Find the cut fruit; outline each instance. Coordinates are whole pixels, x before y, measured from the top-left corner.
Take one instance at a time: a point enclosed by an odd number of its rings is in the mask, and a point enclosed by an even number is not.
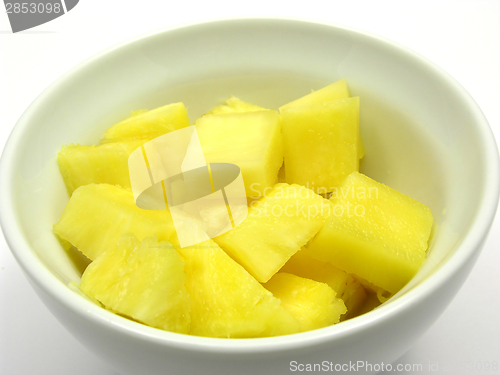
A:
[[[309,106],[320,103],[349,98],[350,95],[346,79],[341,80],[336,82],[319,90],[313,92],[305,96],[283,106],[279,109],[281,113],[285,110],[289,108],[303,106]],[[358,138],[358,158],[360,159],[364,157],[365,151],[363,143],[360,136]]]
[[[432,213],[426,206],[359,173],[359,161],[365,153],[359,130],[359,97],[350,97],[346,81],[342,80],[289,103],[274,111],[231,97],[200,118],[191,126],[184,103],[175,103],[152,110],[139,109],[107,130],[98,146],[67,145],[58,154],[59,167],[70,196],[68,204],[52,230],[82,278],[80,285],[69,283],[74,291],[112,312],[152,327],[179,333],[218,338],[255,338],[292,334],[322,328],[370,311],[386,301],[413,277],[424,261],[433,223]]]
[[[288,262],[280,269],[279,273],[288,273],[305,278],[328,284],[336,293],[337,297],[343,300],[347,309],[347,313],[342,316],[341,321],[357,315],[360,310],[367,299],[367,295],[363,286],[357,279],[331,264],[317,260],[308,255],[305,250],[300,250],[288,260]]]
[[[313,237],[324,224],[330,213],[331,206],[328,201],[306,188],[298,185],[278,184],[261,199],[253,203],[245,220],[233,229],[214,239],[226,252],[260,282],[267,282],[286,262],[293,255]]]
[[[346,79],[342,79],[330,85],[316,91],[311,92],[311,93],[293,101],[284,105],[279,108],[280,112],[293,107],[308,106],[315,104],[336,100],[349,98],[349,91]]]
[[[335,101],[316,104],[311,106],[293,107],[282,111],[282,118],[283,138],[285,151],[284,158],[286,178],[288,183],[296,183],[312,189],[319,194],[323,194],[333,191],[347,175],[359,169],[358,145],[359,131],[359,98],[349,98]]]
[[[140,209],[136,206],[132,192],[121,187],[104,184],[89,184],[76,189],[70,199],[59,221],[53,227],[54,233],[80,250],[84,255],[93,260],[106,251],[116,246],[122,235],[129,233],[134,235],[140,240],[150,237],[155,236],[161,241],[171,240],[175,235],[175,231],[169,211],[152,211]]]
[[[58,155],[59,168],[70,196],[78,187],[94,183],[105,183],[113,185],[119,185],[125,188],[130,188],[130,180],[128,162],[128,158],[132,152],[145,142],[140,140],[123,143],[112,143],[96,146],[71,145],[63,146],[61,151]]]
[[[153,327],[180,333],[189,333],[190,323],[190,300],[184,284],[186,279],[183,263],[174,247],[168,242],[158,242],[154,239],[148,238],[140,243],[135,237],[124,236],[117,246],[111,248],[99,256],[87,268],[82,276],[80,287],[83,293],[103,304],[107,309]]]
[[[235,113],[252,112],[266,110],[265,108],[249,103],[243,101],[233,96],[225,101],[225,103],[215,107],[207,113],[207,115],[212,114],[220,114]]]
[[[191,125],[187,113],[187,111],[183,103],[174,103],[146,112],[138,111],[139,113],[127,118],[108,128],[101,140],[101,143],[120,142],[124,142],[143,139],[151,140],[159,136]]]
[[[281,301],[283,308],[291,313],[300,323],[300,331],[302,332],[325,327],[339,322],[341,315],[347,311],[343,301],[339,298],[336,298],[336,294],[334,290],[324,283],[286,273],[277,273],[263,286]]]
[[[431,210],[423,204],[359,173],[355,172],[346,178],[340,187],[332,195],[330,200],[333,205],[332,215],[319,233],[307,246],[307,253],[315,258],[329,262],[347,272],[358,276],[392,293],[396,293],[414,276],[424,261],[433,222]]]
[[[186,286],[191,298],[191,335],[214,337],[235,338],[265,337],[295,333],[299,331],[299,322],[288,312],[281,305],[279,301],[240,266],[221,250],[219,246],[210,240],[194,246],[178,249],[185,262],[185,267],[187,278]]]
[[[208,163],[229,163],[237,165],[241,170],[247,196],[256,197],[262,196],[265,189],[274,185],[279,170],[283,162],[283,147],[279,114],[275,111],[260,111],[258,112],[237,113],[218,115],[206,115],[197,120],[196,127],[205,158]]]

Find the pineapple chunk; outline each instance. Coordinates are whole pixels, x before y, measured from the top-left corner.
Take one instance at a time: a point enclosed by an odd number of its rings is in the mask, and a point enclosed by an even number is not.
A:
[[[281,113],[285,110],[289,108],[303,106],[309,106],[315,104],[327,102],[336,100],[349,98],[349,91],[346,80],[344,79],[336,82],[319,90],[313,92],[305,96],[283,106],[279,109]],[[358,158],[360,159],[364,157],[365,153],[365,149],[360,136],[358,138]]]
[[[324,224],[330,213],[331,206],[329,202],[312,191],[304,187],[296,185],[276,184],[272,190],[259,200],[253,203],[245,220],[233,229],[214,239],[226,252],[260,282],[267,282],[286,262],[293,255],[313,237]]]
[[[247,196],[260,197],[266,188],[271,187],[276,181],[276,177],[283,162],[283,147],[279,114],[275,111],[260,111],[258,112],[237,113],[220,115],[210,115],[204,116],[197,120],[196,125],[198,134],[205,158],[208,163],[231,163],[240,167],[244,182]]]
[[[215,107],[206,114],[222,114],[233,113],[252,112],[266,110],[265,108],[249,103],[247,103],[233,96],[226,100],[224,104]]]
[[[146,112],[138,111],[129,117],[108,128],[101,140],[101,143],[120,142],[124,142],[143,139],[151,140],[159,136],[191,125],[187,113],[187,111],[183,103],[174,103]]]
[[[93,260],[106,251],[116,245],[123,234],[130,233],[136,236],[139,240],[156,235],[160,241],[170,240],[175,234],[174,226],[169,211],[150,211],[141,209],[136,206],[132,192],[117,186],[102,184],[90,184],[81,187],[74,191],[59,221],[53,227],[54,233],[80,250],[84,255]]]
[[[341,315],[347,311],[343,301],[339,298],[336,298],[336,294],[334,290],[324,283],[286,273],[277,273],[263,286],[267,289],[276,297],[280,300],[285,310],[289,311],[300,323],[300,331],[302,332],[325,327],[339,322]]]
[[[128,158],[133,151],[142,145],[145,141],[133,141],[124,143],[110,143],[97,146],[71,145],[63,146],[61,151],[58,155],[59,168],[67,189],[70,196],[78,187],[94,183],[105,183],[113,185],[119,185],[125,188],[130,188],[130,180],[128,162]]]
[[[294,333],[299,331],[299,322],[280,305],[280,301],[276,298],[217,246],[212,240],[178,250],[185,262],[185,268],[187,277],[186,286],[191,298],[191,334],[200,336],[234,338],[266,337]]]
[[[342,79],[330,85],[316,91],[314,91],[307,95],[284,105],[279,108],[280,112],[293,107],[308,106],[315,104],[331,101],[349,98],[349,91],[346,80]]]
[[[327,261],[345,271],[356,275],[392,293],[396,293],[414,276],[424,261],[433,222],[432,213],[425,205],[361,174],[355,172],[346,178],[338,190],[334,192],[330,200],[334,206],[329,219],[320,232],[307,246],[308,254],[320,260]]]
[[[110,248],[89,265],[82,276],[80,287],[83,293],[103,304],[107,309],[126,316],[153,327],[180,333],[189,333],[190,323],[190,304],[189,297],[184,284],[186,279],[183,263],[174,247],[168,242],[159,242],[150,238],[146,239],[140,243],[135,237],[123,236],[118,245]]]
[[[347,175],[359,169],[358,145],[359,131],[359,98],[349,98],[335,101],[316,104],[311,106],[293,107],[282,111],[282,119],[283,137],[285,152],[284,157],[286,178],[288,183],[297,183],[312,189],[316,192],[322,194],[333,191]]]
[[[347,313],[341,317],[341,321],[357,315],[360,310],[367,299],[367,295],[364,287],[361,282],[345,272],[329,263],[319,261],[309,256],[305,250],[301,250],[294,254],[279,272],[289,273],[298,276],[327,284],[336,292],[336,296],[343,300],[347,309]]]

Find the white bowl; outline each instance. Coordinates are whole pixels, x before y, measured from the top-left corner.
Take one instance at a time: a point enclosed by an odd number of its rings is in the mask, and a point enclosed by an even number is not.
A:
[[[475,262],[493,220],[499,193],[499,168],[498,152],[486,120],[477,105],[462,87],[445,72],[414,52],[378,37],[338,26],[284,19],[239,19],[201,23],[164,30],[143,36],[107,50],[71,70],[44,91],[22,115],[5,146],[0,165],[0,222],[10,248],[42,300],[67,329],[88,348],[126,374],[156,374],[287,373],[305,364],[320,364],[348,370],[349,362],[366,361],[372,364],[391,363],[404,353],[436,320],[461,286]],[[361,96],[361,131],[367,153],[361,168],[364,173],[421,201],[431,207],[436,223],[428,258],[420,272],[396,297],[370,313],[331,327],[299,334],[274,338],[231,340],[195,337],[160,331],[117,316],[91,303],[67,285],[80,279],[80,272],[53,236],[50,228],[58,219],[68,199],[56,161],[56,155],[62,144],[96,142],[106,127],[127,116],[131,109],[152,108],[171,102],[182,101],[188,106],[192,121],[230,94],[272,109],[341,78],[347,78],[352,94]]]

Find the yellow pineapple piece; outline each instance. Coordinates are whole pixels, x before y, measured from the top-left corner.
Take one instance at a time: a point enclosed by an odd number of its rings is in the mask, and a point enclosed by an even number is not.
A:
[[[150,111],[134,113],[129,117],[108,128],[101,140],[101,143],[120,142],[124,142],[143,139],[151,140],[159,136],[191,125],[187,113],[187,111],[183,103],[174,103]]]
[[[130,180],[128,162],[128,158],[133,151],[142,145],[145,141],[140,140],[123,143],[110,143],[97,146],[71,145],[63,146],[61,151],[58,155],[58,159],[60,171],[70,196],[78,187],[92,183],[105,183],[115,185],[119,185],[125,188],[130,188]]]
[[[181,256],[184,260],[187,278],[186,287],[190,295],[191,303],[191,334],[200,336],[234,338],[244,338],[274,336],[299,332],[299,322],[281,306],[280,301],[277,299],[223,251],[212,240],[200,244],[180,249]]]
[[[300,323],[300,331],[302,332],[325,327],[339,322],[341,315],[347,311],[344,303],[340,298],[336,298],[336,294],[334,290],[326,284],[309,279],[286,273],[277,273],[263,286],[280,300],[284,309],[290,312]]]
[[[359,98],[350,98],[316,104],[310,106],[292,107],[282,111],[282,121],[284,148],[284,158],[286,178],[288,183],[296,183],[312,189],[317,193],[324,194],[331,191],[340,184],[346,176],[359,169],[358,145],[359,133]]]
[[[286,262],[293,255],[313,237],[324,224],[330,212],[330,203],[307,188],[297,185],[277,184],[261,199],[253,203],[245,220],[233,229],[214,239],[226,252],[260,282],[267,282]]]
[[[77,248],[86,256],[93,261],[102,253],[115,246],[124,234],[131,233],[141,240],[155,235],[161,241],[170,240],[175,234],[174,226],[169,211],[155,211],[143,210],[136,206],[132,192],[121,187],[104,184],[89,184],[76,189],[70,199],[59,221],[53,227],[54,233]]]
[[[205,158],[208,163],[231,163],[240,167],[245,186],[247,196],[260,197],[265,189],[272,186],[276,181],[276,177],[283,162],[283,147],[279,114],[275,111],[261,111],[257,112],[237,113],[218,115],[206,115],[197,120],[196,125],[198,134]]]
[[[280,113],[289,108],[303,106],[310,106],[314,104],[322,103],[337,100],[349,98],[350,94],[346,80],[342,79],[334,83],[319,90],[313,92],[305,96],[280,107]],[[358,138],[358,158],[361,159],[365,154],[364,146],[360,136]]]
[[[357,279],[329,263],[317,260],[308,255],[306,251],[302,249],[292,256],[284,266],[280,269],[279,273],[283,272],[288,273],[327,284],[336,292],[336,296],[343,300],[347,309],[347,313],[342,316],[341,321],[357,315],[367,298],[364,286]]]
[[[279,108],[280,112],[293,107],[308,106],[315,104],[336,100],[349,98],[349,91],[346,79],[342,79],[330,85],[316,91],[314,91],[302,97],[284,105]]]
[[[433,221],[431,210],[423,204],[359,173],[355,172],[346,178],[338,190],[334,191],[330,200],[333,205],[333,210],[327,223],[307,247],[308,254],[317,259],[329,262],[347,272],[358,276],[391,293],[396,293],[414,276],[424,261]]]
[[[83,293],[103,304],[107,309],[153,327],[169,331],[189,334],[190,322],[190,304],[189,297],[184,284],[186,279],[183,263],[174,247],[168,242],[159,242],[150,238],[140,242],[134,237],[124,236],[117,246],[112,247],[95,259],[87,268],[82,276],[80,287]]]
[[[225,101],[225,103],[215,107],[206,114],[222,114],[233,113],[252,112],[266,110],[265,108],[249,103],[243,101],[233,96]]]

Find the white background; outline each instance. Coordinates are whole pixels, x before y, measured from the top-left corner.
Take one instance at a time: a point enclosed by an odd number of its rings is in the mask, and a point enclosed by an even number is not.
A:
[[[0,4],[0,151],[18,118],[39,93],[67,70],[97,52],[114,44],[143,33],[181,23],[230,16],[288,16],[339,23],[375,33],[406,45],[429,58],[453,75],[477,101],[488,119],[496,135],[500,140],[500,1],[347,1],[323,1],[309,0],[298,3],[255,0],[249,1],[168,1],[83,0],[66,15],[48,23],[18,34],[12,34],[4,6]],[[469,279],[444,314],[411,350],[397,362],[404,364],[422,364],[427,368],[430,361],[442,374],[446,365],[452,374],[500,374],[500,369],[485,371],[484,366],[495,362],[500,366],[500,271],[500,215],[497,215],[492,232],[480,258]],[[110,375],[116,372],[81,346],[50,314],[32,291],[0,235],[0,374],[75,375]],[[420,372],[408,371],[401,373],[415,374]]]

